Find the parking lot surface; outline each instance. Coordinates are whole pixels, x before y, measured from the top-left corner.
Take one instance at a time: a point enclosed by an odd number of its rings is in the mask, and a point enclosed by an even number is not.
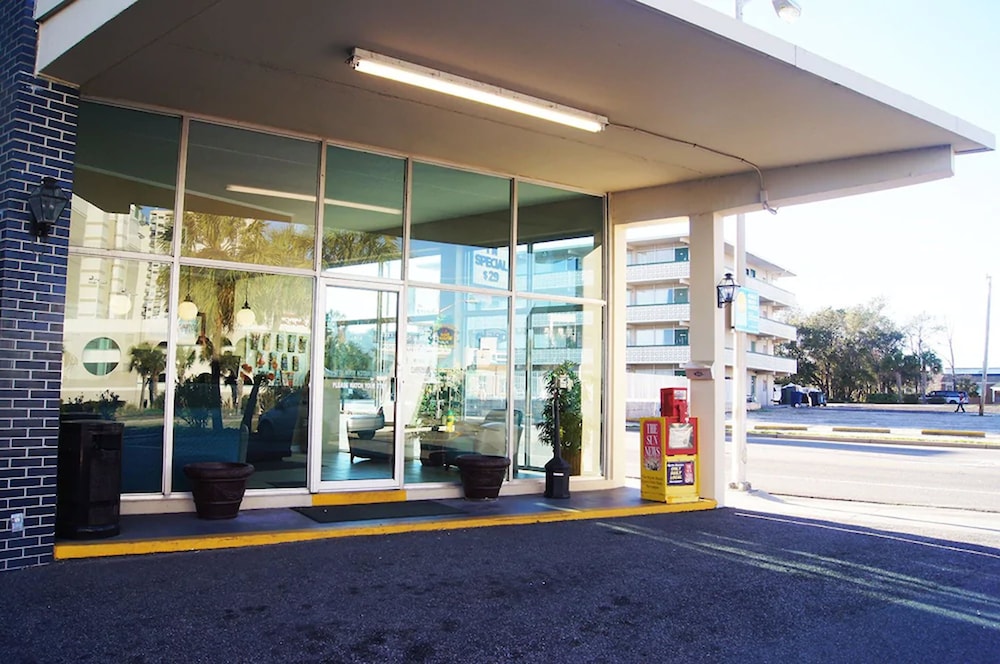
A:
[[[1000,414],[993,405],[983,416],[978,416],[978,405],[966,405],[967,412],[954,412],[954,406],[936,405],[895,407],[845,404],[831,404],[827,406],[815,407],[769,406],[747,412],[747,423],[778,423],[829,426],[882,427],[905,430],[942,429],[977,431],[1000,435]]]

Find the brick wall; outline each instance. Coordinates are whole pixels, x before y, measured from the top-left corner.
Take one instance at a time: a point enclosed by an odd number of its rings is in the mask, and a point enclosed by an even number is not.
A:
[[[58,425],[61,372],[61,351],[66,282],[69,209],[47,238],[39,239],[31,235],[26,201],[29,191],[40,183],[42,176],[54,176],[64,190],[71,191],[78,99],[76,90],[37,78],[33,74],[37,31],[32,15],[35,0],[0,0],[0,571],[51,562],[53,556]],[[24,531],[13,533],[11,515],[24,514]]]

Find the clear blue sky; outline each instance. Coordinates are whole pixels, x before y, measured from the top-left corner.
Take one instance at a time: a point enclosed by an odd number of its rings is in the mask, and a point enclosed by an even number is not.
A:
[[[890,317],[901,325],[926,312],[947,330],[934,339],[933,348],[949,367],[948,330],[953,341],[955,364],[959,367],[982,367],[984,357],[988,274],[992,275],[994,292],[989,341],[990,366],[1000,366],[1000,154],[992,152],[956,157],[956,176],[945,180],[888,191],[781,209],[777,216],[759,212],[747,216],[747,250],[797,273],[786,285],[797,294],[801,309],[809,313],[827,306],[846,307],[882,296],[888,300]],[[797,0],[804,10],[800,19],[790,25],[775,17],[770,0],[753,0],[744,7],[744,22],[948,112],[996,135],[1000,128],[1000,0]],[[734,0],[697,0],[707,6],[733,16]]]

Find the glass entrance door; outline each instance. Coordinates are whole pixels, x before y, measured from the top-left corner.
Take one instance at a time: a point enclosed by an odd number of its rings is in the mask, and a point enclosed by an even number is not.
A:
[[[369,287],[328,284],[324,287],[323,309],[325,320],[323,346],[321,350],[322,382],[317,386],[320,415],[313,424],[316,429],[312,438],[320,443],[320,453],[311,455],[313,486],[329,489],[348,481],[363,486],[398,486],[401,465],[395,424],[396,400],[397,331],[399,296],[397,291]]]

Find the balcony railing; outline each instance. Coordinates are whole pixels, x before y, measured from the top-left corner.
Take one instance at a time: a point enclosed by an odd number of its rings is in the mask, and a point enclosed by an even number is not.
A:
[[[759,331],[758,336],[770,336],[788,341],[797,339],[797,330],[794,326],[769,319],[759,318]]]
[[[690,277],[690,262],[685,260],[680,262],[658,263],[630,265],[626,267],[626,280],[630,283],[652,282],[676,279],[686,279]]]
[[[626,323],[678,322],[690,320],[690,304],[654,304],[652,305],[631,305],[626,308]]]
[[[793,359],[758,353],[748,352],[746,356],[746,362],[748,370],[773,372],[779,374],[794,374],[797,370],[797,362]],[[732,366],[734,353],[730,347],[725,350],[725,362],[727,366]]]
[[[626,350],[626,364],[682,364],[690,360],[690,346],[628,346]]]
[[[770,302],[781,307],[792,307],[796,306],[796,298],[794,294],[770,283],[747,276],[745,280],[745,286],[750,289],[756,291],[759,295],[762,302]]]

